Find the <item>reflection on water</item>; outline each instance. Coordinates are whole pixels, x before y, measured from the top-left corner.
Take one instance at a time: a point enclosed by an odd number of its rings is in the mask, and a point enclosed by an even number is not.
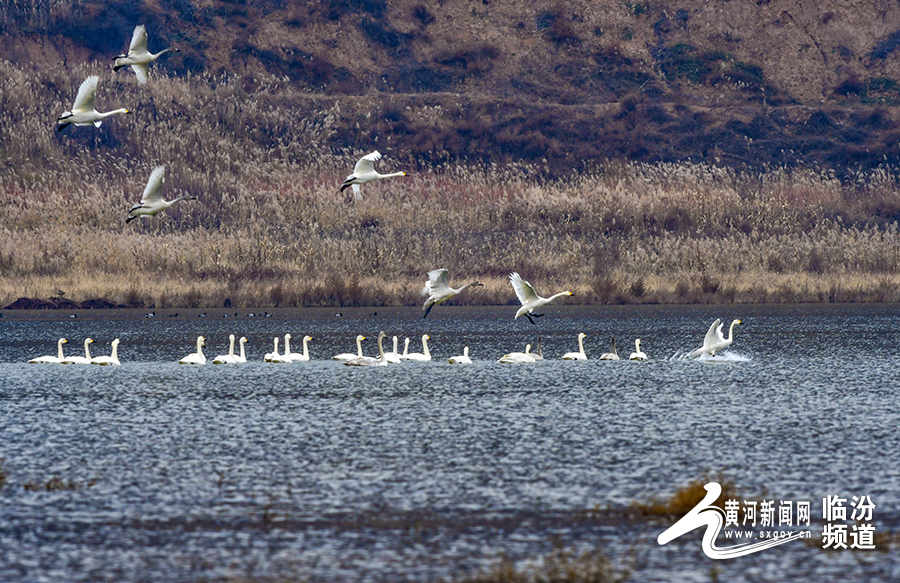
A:
[[[898,534],[900,487],[900,410],[897,399],[900,314],[893,306],[672,308],[657,307],[554,308],[534,326],[499,309],[439,307],[424,321],[416,309],[345,310],[341,318],[329,310],[280,312],[266,318],[216,314],[92,319],[27,320],[4,318],[0,327],[0,453],[8,479],[0,494],[0,581],[190,581],[232,577],[372,581],[425,581],[464,575],[507,556],[519,561],[544,556],[557,547],[600,549],[642,580],[708,580],[711,568],[719,568],[723,579],[742,581],[869,579],[897,579],[897,552],[825,552],[797,541],[750,557],[714,563],[700,553],[700,531],[659,547],[655,537],[671,523],[631,520],[622,511],[634,500],[666,493],[710,470],[731,477],[748,496],[812,501],[815,510],[824,496],[872,496],[876,531]],[[425,332],[434,361],[358,370],[329,360],[332,354],[355,351],[355,335],[366,334],[365,354],[374,355],[378,331],[413,339],[409,350],[418,352]],[[91,352],[108,355],[111,339],[120,338],[120,367],[27,365],[28,357],[54,353],[59,336],[68,338],[67,352],[79,353],[85,336],[96,339]],[[227,351],[229,334],[248,336],[247,365],[187,367],[175,364],[204,334],[209,358]],[[712,358],[685,360],[681,356],[699,346],[712,319],[741,317],[731,349]],[[296,351],[304,334],[313,335],[312,362],[280,365],[261,363],[275,336],[291,333]],[[598,361],[615,335],[622,355],[638,336],[650,362]],[[538,341],[546,360],[519,366],[497,364],[499,356]],[[584,332],[588,362],[558,360],[577,348],[577,333]],[[474,364],[454,367],[445,361],[469,345]],[[74,489],[44,488],[55,476]],[[822,514],[812,517],[817,537]]]

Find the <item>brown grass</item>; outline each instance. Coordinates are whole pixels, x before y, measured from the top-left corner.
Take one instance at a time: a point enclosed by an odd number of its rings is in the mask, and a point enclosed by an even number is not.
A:
[[[679,487],[667,498],[660,498],[655,496],[644,502],[636,501],[632,503],[632,507],[644,516],[665,518],[682,517],[699,504],[707,494],[704,486],[711,481],[716,481],[722,486],[722,492],[719,498],[713,504],[724,511],[724,501],[731,499],[741,499],[742,494],[738,491],[733,481],[719,474],[714,477],[704,474],[701,478],[692,480],[683,486]]]
[[[536,583],[547,582],[570,583],[610,583],[626,581],[631,575],[627,570],[619,571],[612,566],[608,558],[596,551],[586,551],[580,554],[569,551],[558,550],[539,561],[518,569],[513,561],[505,559],[493,567],[472,576],[459,579],[459,583]]]
[[[176,80],[159,76],[142,88],[129,77],[101,73],[98,109],[130,105],[136,114],[108,119],[100,129],[71,127],[61,136],[52,131],[53,121],[71,100],[80,80],[98,69],[90,64],[33,73],[0,61],[0,111],[11,120],[0,127],[0,307],[24,296],[46,299],[63,293],[75,302],[99,297],[117,304],[143,303],[150,307],[285,306],[415,305],[427,270],[449,268],[454,281],[480,279],[486,286],[455,301],[503,305],[516,301],[506,275],[516,269],[544,293],[570,288],[577,303],[663,303],[900,301],[900,196],[894,169],[882,168],[843,182],[827,171],[774,169],[752,174],[701,164],[650,164],[609,162],[553,179],[541,164],[426,163],[406,156],[401,140],[375,144],[385,155],[379,170],[405,169],[411,176],[363,186],[363,202],[349,203],[337,188],[363,150],[334,151],[329,145],[347,115],[333,99],[302,93],[277,79],[257,80],[199,75]],[[153,166],[167,165],[165,196],[196,195],[152,219],[123,223],[128,208],[138,200]],[[442,124],[442,107],[420,103],[402,114]]]

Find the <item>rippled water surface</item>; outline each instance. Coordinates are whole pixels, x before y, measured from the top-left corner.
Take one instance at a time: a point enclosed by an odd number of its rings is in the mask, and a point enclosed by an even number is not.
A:
[[[0,491],[0,581],[201,581],[205,580],[432,581],[474,574],[506,557],[523,565],[559,549],[599,550],[638,581],[707,581],[716,574],[728,581],[900,580],[900,398],[900,310],[897,306],[552,308],[535,326],[512,318],[513,308],[440,308],[423,321],[417,309],[283,311],[267,317],[239,312],[145,316],[141,313],[5,314],[0,321],[0,456],[6,480]],[[871,496],[879,550],[829,552],[799,540],[741,559],[714,561],[701,554],[699,530],[661,547],[655,539],[671,522],[629,518],[625,511],[631,502],[669,493],[707,472],[722,472],[748,497],[812,501],[812,534],[821,539],[823,496]],[[366,334],[365,353],[377,355],[374,339],[380,330],[412,340],[411,351],[421,352],[421,334],[428,333],[433,362],[355,369],[329,360],[337,352],[353,352],[355,335]],[[28,365],[30,357],[54,353],[60,336],[68,338],[67,353],[83,353],[82,341],[90,335],[93,354],[108,354],[110,341],[118,336],[121,367]],[[227,351],[229,333],[248,337],[248,364],[234,366],[183,366],[176,364],[203,334],[210,357]],[[715,318],[741,318],[731,350],[713,360],[684,360],[679,356],[700,345],[708,325]],[[276,365],[260,362],[275,336],[287,333],[296,352],[305,334],[313,336],[310,363]],[[546,360],[529,365],[500,365],[495,359],[539,339]],[[639,336],[650,362],[599,362],[614,334],[625,357]],[[558,356],[577,349],[577,333],[585,331],[588,362],[563,362]],[[451,366],[445,361],[469,345],[473,366]]]

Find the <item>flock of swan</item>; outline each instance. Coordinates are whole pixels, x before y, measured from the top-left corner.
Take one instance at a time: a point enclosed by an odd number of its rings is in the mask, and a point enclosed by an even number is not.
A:
[[[403,353],[398,352],[399,337],[393,335],[393,351],[385,352],[383,342],[387,335],[382,330],[377,337],[378,357],[363,355],[362,342],[367,338],[363,335],[356,336],[356,352],[340,353],[330,358],[347,366],[385,366],[406,361],[419,362],[429,362],[433,359],[428,346],[429,334],[424,334],[421,339],[422,352],[409,353],[410,339],[406,337]],[[84,342],[85,356],[65,356],[63,346],[68,341],[61,337],[57,344],[57,355],[40,356],[27,361],[33,364],[73,364],[120,365],[117,354],[119,339],[114,339],[111,344],[112,350],[110,355],[91,357],[90,346],[95,341],[88,337]],[[713,356],[732,345],[734,327],[742,322],[736,319],[732,321],[727,338],[723,333],[724,322],[717,318],[711,325],[701,347],[689,353],[688,358],[697,358],[704,355]],[[264,355],[263,362],[287,364],[310,361],[309,342],[314,341],[311,335],[304,336],[302,342],[302,352],[292,352],[290,344],[291,334],[284,334],[283,352],[279,352],[279,337],[274,338],[274,351]],[[230,334],[228,353],[216,356],[211,362],[215,364],[239,364],[248,362],[245,350],[246,336],[238,340],[239,354],[235,354],[236,335]],[[528,364],[544,360],[538,339],[538,350],[531,353],[531,344],[526,345],[524,352],[513,352],[503,355],[497,362],[505,364]],[[206,342],[205,336],[198,336],[195,351],[178,360],[178,364],[193,365],[204,365],[209,361],[203,352]],[[588,361],[584,346],[586,334],[582,332],[577,335],[578,351],[564,354],[560,359],[570,361]],[[464,346],[462,354],[446,359],[449,364],[469,364],[473,362],[469,355],[469,346]],[[635,342],[635,350],[627,359],[634,361],[645,361],[650,358],[641,350],[639,337]],[[599,360],[620,360],[614,337],[611,342],[612,351],[600,355]]]
[[[61,132],[71,125],[100,127],[105,119],[115,115],[133,113],[129,108],[120,108],[103,112],[97,111],[95,103],[100,76],[90,75],[80,85],[71,109],[63,112],[57,120],[56,132]],[[170,47],[156,53],[148,52],[148,37],[145,25],[139,25],[134,28],[128,52],[114,57],[114,72],[129,66],[135,73],[138,83],[143,86],[149,81],[150,64],[165,54],[171,52],[180,52],[178,48]],[[161,193],[165,178],[165,167],[161,164],[152,171],[140,201],[129,210],[126,223],[140,217],[151,217],[183,200],[195,200],[195,196],[181,196],[170,201],[163,200]],[[388,178],[407,176],[405,172],[382,174],[375,170],[374,163],[383,156],[376,150],[362,157],[356,164],[353,172],[345,179],[340,188],[341,193],[348,187],[352,187],[355,200],[361,200],[360,186],[371,182]]]

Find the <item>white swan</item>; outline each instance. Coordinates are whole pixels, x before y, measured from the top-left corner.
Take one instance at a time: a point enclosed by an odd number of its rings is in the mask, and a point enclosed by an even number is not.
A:
[[[51,356],[51,355],[36,357],[27,361],[28,363],[37,364],[61,364],[65,358],[62,345],[68,342],[65,338],[60,338],[57,343],[58,352],[57,356]]]
[[[472,362],[469,356],[469,349],[466,345],[463,350],[463,354],[461,355],[450,357],[447,361],[451,364],[471,364]]]
[[[724,323],[720,319],[716,319],[711,325],[704,339],[704,342],[702,347],[693,351],[688,355],[691,357],[696,357],[704,354],[708,354],[712,356],[731,345],[733,341],[733,332],[735,325],[743,323],[738,319],[733,319],[729,328],[728,338],[724,337],[723,330]]]
[[[546,298],[539,296],[530,283],[522,279],[516,271],[510,274],[509,279],[518,298],[522,305],[517,311],[514,319],[518,319],[520,316],[525,315],[533,325],[535,323],[532,316],[539,317],[544,314],[533,314],[534,310],[551,302],[559,297],[574,295],[569,291],[563,291]]]
[[[374,170],[374,162],[380,159],[382,156],[377,150],[364,156],[356,163],[353,173],[348,176],[341,185],[340,191],[342,192],[348,187],[352,186],[355,200],[361,200],[360,185],[374,181],[394,177],[406,176],[406,172],[397,172],[389,174],[381,174]]]
[[[424,296],[428,296],[423,307],[425,311],[423,318],[427,317],[433,307],[454,297],[469,287],[474,286],[482,286],[482,282],[474,281],[455,289],[449,286],[447,277],[448,273],[448,269],[439,269],[428,272],[428,279],[421,293]]]
[[[264,362],[272,362],[272,358],[278,358],[280,355],[278,351],[279,342],[279,338],[275,336],[274,341],[274,347],[273,352],[264,354]]]
[[[388,366],[388,361],[384,352],[382,343],[386,335],[382,330],[379,334],[377,341],[379,353],[379,358],[364,356],[360,356],[343,362],[344,365],[351,366]]]
[[[647,354],[641,350],[640,345],[640,340],[638,337],[635,341],[635,352],[632,352],[629,357],[629,360],[634,360],[641,361],[648,360]]]
[[[393,364],[397,364],[401,363],[400,355],[398,351],[398,337],[393,335],[393,351],[385,354],[386,358],[388,362]],[[405,347],[408,349],[408,342]]]
[[[120,364],[117,354],[117,349],[120,342],[119,338],[115,338],[111,343],[111,354],[98,356],[91,359],[90,364],[97,365],[111,365],[115,366]]]
[[[333,360],[344,361],[350,360],[356,358],[363,356],[361,342],[365,340],[365,336],[361,335],[356,336],[357,350],[357,354],[349,353],[343,353],[336,355],[332,357]]]
[[[288,345],[287,343],[290,335],[286,335],[286,345],[285,352],[288,353],[292,361],[299,362],[308,362],[310,359],[308,343],[314,339],[308,335],[304,336],[302,343],[303,345],[303,353],[288,352]]]
[[[64,364],[91,364],[91,357],[89,347],[90,344],[94,342],[94,340],[90,338],[86,338],[84,342],[85,352],[85,357],[77,356],[70,356],[65,358],[62,362]]]
[[[599,358],[601,360],[621,360],[617,352],[616,346],[616,342],[615,337],[612,337],[611,342],[611,346],[612,352],[602,353]]]
[[[405,359],[408,355],[409,353],[408,351],[410,343],[410,338],[406,336],[404,344],[404,350],[402,354],[400,356],[401,359]]]
[[[402,359],[423,362],[431,361],[432,359],[427,343],[427,340],[431,338],[427,333],[422,336],[423,353],[408,353],[405,351],[401,358]]]
[[[515,352],[509,353],[498,359],[498,363],[515,364],[524,364],[533,363],[536,362],[530,352],[531,348],[531,344],[527,344],[524,352]]]
[[[206,365],[206,358],[202,351],[202,347],[205,346],[205,338],[202,336],[198,336],[197,341],[197,351],[187,355],[178,361],[179,364],[198,365]]]
[[[131,113],[128,109],[122,108],[103,113],[96,111],[95,106],[95,98],[99,77],[95,75],[89,77],[82,82],[71,110],[63,113],[57,120],[59,124],[56,129],[60,132],[70,125],[82,126],[91,125],[99,128],[104,118],[120,113],[127,114]]]
[[[246,337],[241,337],[239,342],[239,346],[240,350],[239,355],[235,357],[235,362],[240,364],[241,363],[246,363],[247,359],[245,353],[245,345],[248,341]]]
[[[165,166],[158,166],[152,172],[144,189],[140,203],[131,208],[126,219],[126,224],[139,217],[148,217],[153,216],[182,200],[196,200],[195,196],[184,195],[169,201],[164,200],[161,195],[162,188],[165,181]]]
[[[180,52],[178,48],[171,47],[154,54],[149,52],[147,44],[148,39],[146,29],[144,25],[138,25],[134,29],[128,52],[114,57],[114,71],[117,71],[123,67],[130,65],[134,71],[137,77],[138,83],[142,85],[147,83],[149,74],[149,64],[168,52]]]
[[[220,355],[216,356],[213,360],[213,364],[237,364],[237,358],[234,352],[235,340],[234,334],[229,334],[229,349],[228,354],[224,355]]]
[[[579,351],[567,353],[562,356],[562,359],[567,360],[587,360],[583,345],[583,340],[587,335],[584,333],[578,333],[578,341]]]

